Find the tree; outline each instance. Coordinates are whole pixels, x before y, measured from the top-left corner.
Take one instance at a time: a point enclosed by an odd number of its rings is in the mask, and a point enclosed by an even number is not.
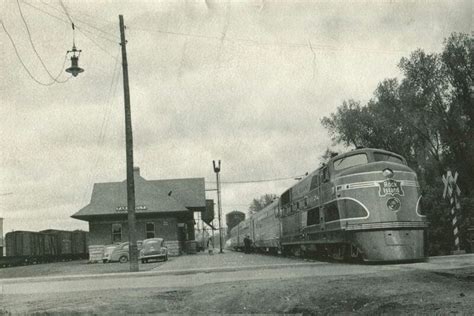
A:
[[[275,194],[264,194],[258,198],[254,198],[249,206],[248,213],[249,211],[249,215],[251,215],[261,210],[274,201],[278,196]]]

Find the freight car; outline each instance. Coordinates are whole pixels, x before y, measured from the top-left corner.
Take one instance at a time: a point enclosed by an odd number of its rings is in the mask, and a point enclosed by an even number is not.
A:
[[[365,148],[334,156],[319,168],[287,190],[274,202],[238,225],[231,230],[230,238],[232,248],[240,250],[243,246],[243,238],[248,234],[252,240],[255,249],[299,256],[312,254],[326,256],[336,259],[354,259],[377,262],[386,261],[413,261],[426,259],[425,235],[427,226],[426,219],[422,212],[418,181],[415,172],[408,167],[404,158],[394,153],[377,149]]]
[[[0,267],[5,267],[32,264],[60,261],[64,261],[88,258],[88,233],[80,230],[73,231],[51,230],[46,230],[41,232],[21,231],[10,232],[5,235],[6,253],[6,257],[0,258]]]

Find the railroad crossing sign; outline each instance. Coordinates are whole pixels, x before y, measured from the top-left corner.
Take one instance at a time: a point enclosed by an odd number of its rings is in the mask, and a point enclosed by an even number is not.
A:
[[[459,234],[457,214],[461,207],[460,205],[459,198],[461,191],[459,187],[456,182],[458,178],[458,172],[455,172],[454,177],[451,171],[448,170],[446,175],[442,175],[442,180],[444,184],[443,198],[447,198],[449,200],[451,207],[452,222],[454,239],[455,239],[455,251],[460,252]]]

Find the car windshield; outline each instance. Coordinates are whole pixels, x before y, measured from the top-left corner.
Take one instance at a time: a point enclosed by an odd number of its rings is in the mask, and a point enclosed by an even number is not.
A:
[[[398,163],[402,164],[403,163],[402,159],[396,156],[384,153],[378,152],[374,152],[374,160],[377,161],[386,161]]]
[[[117,248],[120,249],[128,249],[128,242],[120,244]]]
[[[336,170],[340,170],[358,165],[365,164],[368,162],[367,156],[364,152],[360,154],[356,154],[337,159],[333,162],[334,168]]]
[[[163,240],[164,239],[151,239],[153,240],[148,240],[144,242],[143,247],[143,248],[148,249],[152,247],[155,248],[160,248],[162,246]]]

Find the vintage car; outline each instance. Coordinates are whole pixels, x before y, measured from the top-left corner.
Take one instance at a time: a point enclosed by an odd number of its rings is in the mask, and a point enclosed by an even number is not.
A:
[[[115,245],[111,245],[105,246],[104,253],[103,261],[104,263],[115,262],[125,263],[129,261],[129,242],[125,242]],[[137,245],[139,252],[141,249],[142,245],[142,241],[137,241]]]
[[[107,263],[110,262],[110,258],[113,251],[119,245],[107,245],[104,247],[103,262],[103,263]]]
[[[150,260],[157,259],[161,259],[164,261],[168,261],[168,249],[164,245],[164,238],[152,238],[150,239],[146,239],[143,241],[142,248],[139,254],[139,258],[142,263],[146,263]]]

